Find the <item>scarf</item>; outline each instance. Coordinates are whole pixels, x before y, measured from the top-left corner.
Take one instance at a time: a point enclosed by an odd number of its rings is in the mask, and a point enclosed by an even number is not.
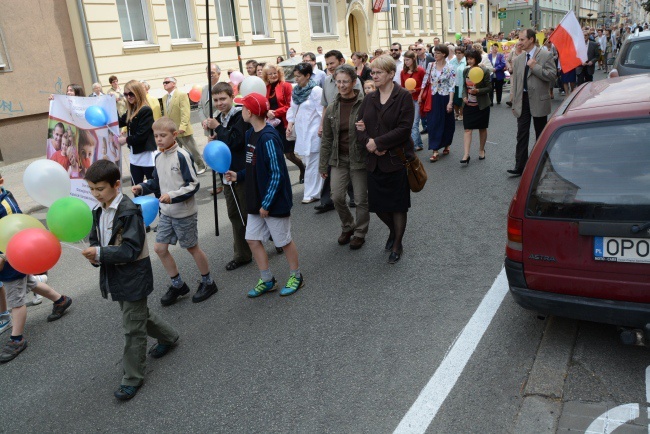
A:
[[[295,103],[299,105],[308,99],[310,95],[312,90],[317,84],[316,82],[310,79],[308,83],[305,87],[295,86],[292,93],[292,98]]]

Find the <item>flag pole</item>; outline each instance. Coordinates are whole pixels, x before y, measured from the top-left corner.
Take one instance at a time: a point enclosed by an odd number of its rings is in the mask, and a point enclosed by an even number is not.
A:
[[[210,37],[209,1],[206,0],[205,5],[206,22],[207,44],[207,66],[208,88],[208,95],[209,117],[213,118],[213,109],[211,91],[211,60]],[[218,209],[218,197],[216,189],[216,172],[212,169],[212,186],[214,194],[213,197],[213,209],[215,225],[215,236],[219,236]]]

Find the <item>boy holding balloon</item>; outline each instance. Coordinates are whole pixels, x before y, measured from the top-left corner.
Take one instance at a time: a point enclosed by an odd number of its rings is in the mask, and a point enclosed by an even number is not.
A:
[[[147,339],[148,335],[158,340],[149,352],[152,357],[159,358],[167,354],[179,337],[177,332],[148,308],[147,297],[154,289],[152,269],[146,239],[146,232],[141,210],[131,199],[121,193],[120,172],[115,164],[107,160],[99,160],[90,166],[85,176],[92,194],[100,204],[93,213],[93,226],[89,236],[90,246],[81,253],[92,265],[100,267],[100,290],[105,299],[109,292],[113,301],[118,301],[122,312],[125,341],[123,357],[123,376],[120,387],[113,393],[118,400],[128,400],[135,396],[144,379]]]

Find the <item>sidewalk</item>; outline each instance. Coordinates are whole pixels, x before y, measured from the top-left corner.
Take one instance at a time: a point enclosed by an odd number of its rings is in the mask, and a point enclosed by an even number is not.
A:
[[[0,167],[0,172],[4,180],[4,188],[12,192],[21,209],[24,214],[31,214],[45,208],[33,200],[27,193],[23,183],[23,174],[26,168],[34,161],[46,158],[42,157],[28,160]],[[207,143],[207,137],[203,134],[203,130],[200,123],[196,111],[191,112],[192,126],[195,140],[201,152]],[[131,185],[129,162],[129,148],[123,145],[122,150],[122,179],[123,185]],[[43,150],[45,154],[45,145],[43,145]]]

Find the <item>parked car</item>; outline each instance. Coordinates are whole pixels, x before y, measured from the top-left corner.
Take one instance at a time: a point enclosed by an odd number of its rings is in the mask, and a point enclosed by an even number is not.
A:
[[[627,327],[650,330],[650,73],[588,83],[576,90],[554,113],[533,149],[508,212],[505,268],[512,296],[521,307],[542,313]]]
[[[631,35],[624,41],[618,54],[615,59],[609,59],[608,63],[612,64],[612,69],[609,74],[610,78],[650,72],[650,31],[642,31]]]

